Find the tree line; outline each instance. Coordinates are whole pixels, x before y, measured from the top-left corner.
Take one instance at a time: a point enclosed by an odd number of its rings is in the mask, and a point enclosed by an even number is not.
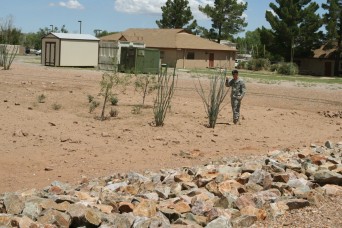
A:
[[[283,61],[292,62],[295,57],[308,57],[312,56],[314,50],[318,48],[323,44],[336,48],[335,56],[335,75],[338,75],[338,68],[340,64],[342,31],[342,0],[328,0],[321,5],[311,0],[276,0],[268,5],[272,9],[265,12],[265,17],[271,28],[269,29],[262,26],[253,31],[247,31],[244,37],[234,37],[245,30],[247,23],[243,13],[247,10],[248,3],[235,0],[214,0],[213,4],[199,5],[198,9],[210,19],[212,24],[210,28],[206,28],[198,25],[196,20],[193,15],[188,0],[167,0],[165,4],[161,8],[162,12],[161,19],[156,21],[156,25],[160,28],[171,28],[184,29],[192,33],[219,43],[223,40],[228,40],[237,43],[237,47],[240,53],[252,53],[253,57],[258,58],[267,58],[272,61]],[[9,41],[13,44],[21,44],[34,47],[39,50],[41,43],[41,38],[52,31],[57,32],[67,32],[64,25],[59,29],[56,27],[52,30],[48,28],[40,28],[37,33],[30,33],[22,36],[20,29],[12,27],[8,27],[9,23],[2,23],[0,25],[0,43]],[[112,34],[106,31],[99,32],[94,30],[97,37]],[[318,11],[321,7],[324,11],[324,15],[320,15]]]

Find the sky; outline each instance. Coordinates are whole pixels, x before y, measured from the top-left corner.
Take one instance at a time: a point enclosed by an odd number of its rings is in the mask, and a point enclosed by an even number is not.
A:
[[[94,35],[94,29],[111,32],[123,31],[129,28],[158,28],[155,21],[160,20],[162,15],[161,6],[165,5],[166,0],[0,0],[0,20],[4,21],[10,17],[12,18],[14,27],[21,29],[22,33],[36,32],[41,28],[46,28],[56,27],[61,28],[64,24],[69,33],[82,33]],[[266,10],[270,10],[269,6],[270,2],[275,2],[275,0],[238,0],[238,2],[244,1],[248,3],[248,7],[244,15],[248,24],[244,31],[252,31],[259,27],[264,26],[269,29],[271,27],[265,18],[265,14]],[[193,14],[199,25],[207,28],[211,28],[211,21],[197,9],[199,5],[213,4],[214,0],[188,0]],[[320,5],[327,0],[315,0]],[[243,36],[244,32],[238,35]]]

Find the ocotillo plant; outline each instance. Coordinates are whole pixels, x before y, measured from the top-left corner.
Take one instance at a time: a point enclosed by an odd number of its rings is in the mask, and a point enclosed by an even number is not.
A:
[[[166,66],[163,70],[163,67],[158,75],[158,83],[157,94],[154,103],[154,107],[153,107],[155,123],[156,126],[163,126],[167,110],[169,108],[174,92],[177,80],[176,79],[175,68],[172,75],[168,75],[167,72],[167,68]]]
[[[155,75],[151,75],[147,74],[149,75],[136,75],[136,78],[134,83],[135,91],[139,92],[142,96],[142,105],[144,106],[145,99],[147,95],[152,93],[152,92],[158,88],[158,86],[157,79]]]
[[[201,79],[198,79],[199,85],[199,87],[195,86],[197,92],[201,98],[208,118],[208,127],[213,128],[215,128],[216,123],[218,115],[221,110],[220,108],[229,90],[225,90],[225,79],[226,79],[224,75],[215,75],[210,77],[210,82],[208,94],[207,96],[206,93],[204,89],[200,80]]]

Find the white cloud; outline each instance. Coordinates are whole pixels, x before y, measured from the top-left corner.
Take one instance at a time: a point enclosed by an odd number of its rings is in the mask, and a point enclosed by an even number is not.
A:
[[[137,13],[156,14],[160,15],[162,14],[161,7],[165,5],[166,1],[167,0],[114,0],[115,4],[115,10],[125,13],[133,13],[131,14]],[[210,5],[214,5],[214,0],[189,0],[189,5],[191,9],[195,19],[201,20],[205,19],[209,19],[203,13],[199,11],[198,7],[200,6],[198,5],[204,6],[208,4]],[[240,3],[245,3],[245,0],[236,0]]]
[[[165,5],[166,1],[167,0],[115,0],[115,9],[118,11],[128,13],[140,13],[157,14],[162,14],[161,7]],[[189,0],[189,5],[195,17],[199,16],[197,15],[203,13],[199,12],[198,7],[200,5],[213,4],[213,0]]]
[[[69,0],[65,2],[59,2],[58,5],[62,7],[65,7],[71,9],[84,9],[84,7],[81,3],[80,4],[78,0]]]

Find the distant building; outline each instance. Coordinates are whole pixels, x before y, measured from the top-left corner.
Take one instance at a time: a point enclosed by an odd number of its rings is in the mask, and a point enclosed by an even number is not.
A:
[[[183,29],[129,29],[120,33],[112,34],[107,36],[101,37],[101,41],[118,41],[141,42],[145,44],[147,49],[148,48],[160,49],[161,64],[166,64],[172,67],[181,68],[212,68],[217,67],[228,68],[230,69],[234,67],[236,52],[236,48],[230,46],[219,44],[197,36],[190,34]]]
[[[98,65],[99,39],[91,35],[85,34],[56,33],[50,33],[42,38],[42,42],[41,63],[47,66],[67,66],[90,67],[97,67]]]

